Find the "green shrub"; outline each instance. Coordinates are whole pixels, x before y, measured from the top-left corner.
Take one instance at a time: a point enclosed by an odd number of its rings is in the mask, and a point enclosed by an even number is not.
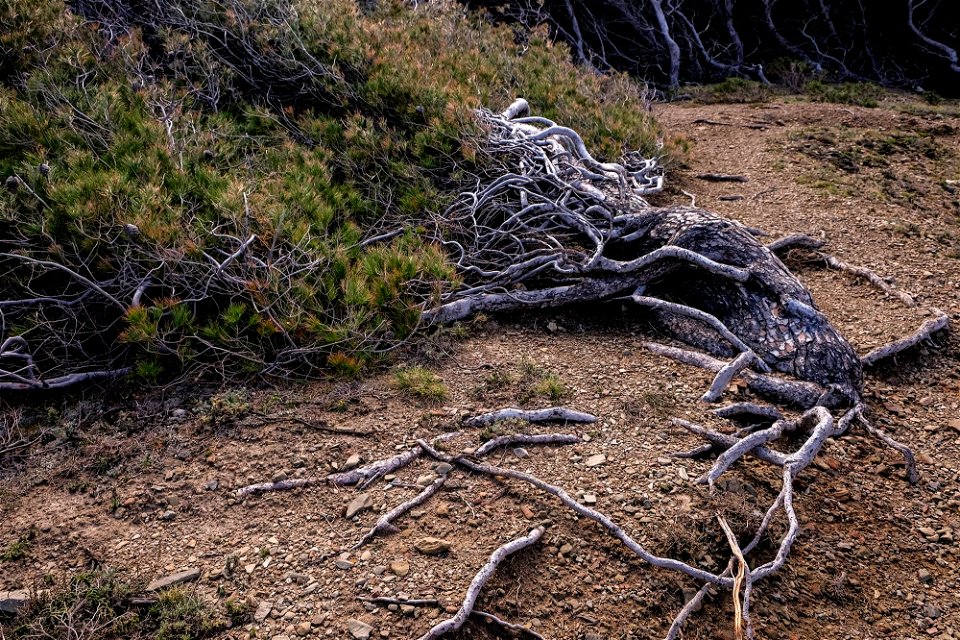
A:
[[[155,640],[202,640],[224,629],[224,621],[213,607],[205,603],[194,593],[182,588],[176,587],[161,592],[156,602],[146,606],[136,604],[132,598],[138,591],[113,569],[98,569],[75,574],[61,583],[52,582],[50,588],[39,592],[24,611],[20,612],[12,625],[11,640],[34,638],[77,638],[83,640],[117,640],[134,637]],[[241,619],[243,613],[234,607],[231,612]]]
[[[719,83],[697,87],[688,88],[696,100],[707,104],[720,103],[747,103],[766,102],[775,94],[772,88],[762,83],[737,77],[731,77]]]
[[[872,83],[849,83],[831,84],[818,80],[812,80],[804,85],[803,90],[812,101],[854,105],[873,108],[878,106],[880,100],[884,94],[884,89]]]
[[[661,132],[646,108],[644,88],[623,75],[599,75],[572,65],[567,48],[552,43],[545,29],[533,32],[528,42],[516,43],[510,26],[495,25],[453,3],[432,3],[414,10],[397,0],[367,15],[354,0],[282,0],[260,7],[278,19],[247,24],[213,0],[166,0],[123,12],[130,2],[85,1],[86,19],[70,14],[60,0],[0,0],[4,29],[0,41],[0,180],[14,180],[0,192],[0,267],[5,275],[5,299],[52,296],[70,304],[5,307],[5,330],[26,339],[45,378],[90,369],[129,371],[148,385],[193,370],[228,378],[253,375],[354,375],[418,329],[420,310],[459,282],[456,270],[439,244],[437,218],[463,186],[473,183],[485,163],[472,110],[481,105],[502,109],[518,94],[528,98],[535,112],[581,130],[587,145],[609,159],[635,149],[646,155],[675,152],[679,144],[659,150]],[[207,21],[244,46],[226,49],[201,26],[175,20],[148,36],[136,21],[162,20],[166,4],[190,8],[191,20]],[[361,242],[391,229],[404,230],[379,242]],[[132,21],[100,28],[119,14]]]

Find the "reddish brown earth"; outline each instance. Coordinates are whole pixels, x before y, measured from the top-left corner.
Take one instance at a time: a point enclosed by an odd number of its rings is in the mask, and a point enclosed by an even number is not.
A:
[[[602,417],[596,425],[514,428],[587,434],[590,442],[564,447],[527,446],[528,458],[500,451],[489,461],[531,472],[577,495],[593,494],[597,506],[650,548],[717,570],[730,556],[715,516],[719,511],[741,532],[754,525],[778,489],[777,476],[753,459],[738,464],[715,495],[692,482],[710,463],[669,458],[667,454],[699,444],[669,422],[672,416],[714,424],[698,401],[710,375],[650,354],[641,345],[653,335],[627,311],[613,310],[600,316],[581,311],[479,321],[462,341],[439,340],[426,365],[444,380],[450,396],[439,405],[420,402],[395,390],[391,373],[353,385],[320,384],[227,395],[226,411],[180,387],[163,396],[131,396],[122,408],[98,417],[98,400],[51,410],[46,423],[61,437],[5,464],[0,487],[0,551],[29,536],[26,558],[0,562],[0,590],[44,587],[44,578],[77,572],[96,560],[117,568],[138,585],[180,569],[200,568],[203,576],[191,586],[215,607],[232,595],[270,614],[223,631],[222,638],[296,636],[298,624],[307,637],[347,638],[346,620],[356,618],[373,626],[372,638],[417,638],[447,613],[431,606],[404,612],[366,604],[359,597],[435,598],[453,612],[477,569],[496,547],[546,522],[543,540],[505,563],[484,590],[479,606],[552,639],[661,638],[695,582],[642,564],[604,531],[530,486],[456,472],[437,496],[399,521],[400,533],[377,539],[346,558],[339,557],[388,509],[417,491],[381,482],[370,489],[372,508],[347,521],[343,510],[356,491],[324,486],[236,499],[236,488],[278,476],[314,477],[340,466],[354,453],[369,461],[390,455],[413,440],[460,428],[461,417],[505,405],[549,406],[537,385],[550,372],[564,384],[563,404]],[[832,254],[875,270],[918,297],[919,309],[909,309],[849,275],[794,264],[834,323],[862,353],[913,330],[925,319],[922,308],[936,306],[960,321],[960,187],[944,181],[960,179],[960,116],[900,100],[877,109],[780,101],[757,105],[663,105],[655,109],[668,130],[693,141],[689,164],[669,176],[702,206],[779,236],[793,231],[823,235]],[[827,445],[820,459],[798,479],[796,504],[803,528],[784,570],[755,588],[752,611],[759,638],[960,638],[960,341],[957,334],[866,378],[871,420],[917,451],[923,478],[915,487],[904,481],[901,458],[858,430]],[[732,637],[732,604],[724,591],[691,618],[685,638]],[[442,556],[423,556],[413,546],[427,536],[447,539],[452,549]],[[414,483],[435,464],[424,459],[397,473],[400,482]],[[693,177],[702,172],[743,174],[747,183],[708,183]],[[447,451],[475,447],[486,434],[469,428]],[[471,623],[456,638],[493,638],[489,629]],[[268,418],[224,415],[247,402]],[[319,424],[372,433],[351,437],[311,427]],[[676,190],[657,199],[685,203],[689,198]],[[602,466],[586,467],[587,456],[606,454]],[[389,567],[399,560],[410,564],[405,576]],[[750,399],[735,387],[723,399]],[[772,543],[759,552],[769,559]]]

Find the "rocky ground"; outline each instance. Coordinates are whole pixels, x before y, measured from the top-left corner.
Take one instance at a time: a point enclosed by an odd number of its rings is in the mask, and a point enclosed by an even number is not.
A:
[[[485,588],[478,607],[553,639],[660,638],[697,583],[642,564],[599,526],[577,517],[554,498],[528,486],[454,469],[440,493],[399,521],[400,532],[349,550],[383,513],[436,478],[437,463],[423,458],[357,496],[357,490],[326,485],[238,498],[235,490],[251,483],[310,477],[392,455],[420,438],[460,429],[463,417],[502,406],[544,407],[558,402],[601,417],[595,425],[503,426],[501,430],[578,433],[584,443],[499,450],[488,461],[533,473],[608,514],[650,549],[716,570],[725,566],[730,554],[715,516],[719,513],[741,534],[756,524],[779,487],[776,475],[754,460],[745,461],[713,494],[692,482],[709,464],[667,455],[699,444],[670,423],[671,416],[711,423],[698,399],[711,376],[646,352],[651,330],[631,310],[616,308],[479,320],[437,340],[416,357],[442,380],[448,397],[432,402],[399,389],[394,371],[361,382],[231,391],[200,399],[184,386],[149,395],[134,394],[119,406],[91,394],[84,401],[52,405],[44,422],[54,437],[3,459],[0,506],[0,590],[35,590],[97,562],[117,568],[139,585],[177,572],[213,606],[239,602],[248,610],[221,637],[416,638],[457,608],[472,577],[495,548],[543,523],[544,538],[507,561]],[[669,130],[693,142],[689,166],[673,169],[674,189],[659,200],[695,203],[778,236],[797,231],[823,236],[831,253],[889,277],[921,302],[912,310],[848,275],[792,263],[826,313],[862,353],[911,331],[925,319],[925,307],[939,307],[960,321],[960,114],[901,99],[874,109],[783,100],[749,105],[661,104],[656,113]],[[755,588],[753,615],[758,638],[960,638],[960,340],[957,334],[867,377],[871,420],[917,451],[922,478],[914,487],[905,482],[902,458],[859,430],[828,444],[821,458],[798,479],[796,504],[803,528],[784,570]],[[730,594],[721,592],[690,619],[685,638],[733,637]],[[444,450],[472,449],[496,430],[468,428]],[[386,606],[363,600],[378,597],[436,599],[438,606]],[[482,620],[475,620],[457,638],[498,638]],[[696,178],[701,173],[740,174],[748,181],[712,183]],[[750,398],[735,384],[724,400]],[[769,558],[775,546],[767,542],[758,552]]]

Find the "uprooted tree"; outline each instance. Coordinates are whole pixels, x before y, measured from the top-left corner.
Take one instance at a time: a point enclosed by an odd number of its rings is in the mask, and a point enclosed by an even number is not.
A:
[[[920,479],[911,450],[870,424],[864,415],[863,370],[907,350],[947,327],[948,317],[938,311],[913,334],[861,357],[816,307],[809,292],[775,255],[793,249],[816,252],[821,244],[806,236],[790,236],[763,246],[754,230],[694,207],[651,207],[642,197],[662,187],[656,163],[633,157],[625,165],[595,161],[575,131],[529,113],[526,101],[518,100],[500,115],[484,110],[478,114],[490,136],[488,150],[502,165],[498,177],[465,194],[435,222],[438,240],[454,258],[465,283],[423,314],[432,323],[452,322],[478,312],[500,312],[610,301],[624,302],[655,314],[670,336],[699,350],[649,343],[652,352],[717,372],[702,400],[716,403],[734,377],[741,377],[756,395],[801,412],[791,419],[774,406],[736,402],[713,412],[742,426],[732,435],[677,418],[673,423],[706,440],[703,445],[678,457],[714,457],[712,468],[697,481],[712,487],[733,464],[748,454],[781,470],[782,486],[750,540],[741,543],[721,517],[718,528],[728,542],[732,556],[724,572],[715,572],[648,551],[610,518],[573,498],[562,489],[529,474],[484,463],[481,459],[496,447],[520,443],[577,443],[576,434],[510,435],[489,440],[470,456],[450,456],[424,439],[405,452],[354,471],[328,477],[252,485],[239,490],[240,495],[306,486],[322,482],[365,487],[423,455],[469,472],[492,475],[526,483],[558,498],[566,507],[602,526],[640,559],[661,568],[679,571],[704,584],[677,616],[666,637],[675,639],[712,586],[733,591],[736,638],[753,637],[749,611],[753,584],[779,571],[799,533],[793,490],[794,479],[815,459],[826,442],[858,425],[904,456],[908,482]],[[456,615],[430,629],[421,639],[431,640],[461,626],[471,615],[506,628],[515,626],[488,613],[473,611],[479,590],[506,554],[535,543],[543,530],[536,529],[499,549],[480,570]],[[537,411],[504,410],[467,420],[468,427],[504,420],[590,422],[594,417],[561,408]],[[395,530],[394,521],[431,498],[447,479],[443,474],[419,494],[384,514],[356,546]],[[817,253],[825,264],[863,277],[911,307],[915,302],[869,271]],[[771,557],[756,553],[778,516],[787,521]],[[801,445],[788,453],[774,447],[789,434],[800,435]]]
[[[386,217],[364,229],[331,225],[316,232],[277,225],[267,237],[257,232],[259,202],[235,198],[243,216],[224,221],[215,203],[196,196],[182,181],[216,182],[216,177],[182,160],[183,154],[208,155],[178,142],[178,114],[190,100],[202,102],[213,112],[239,108],[224,95],[262,92],[267,110],[304,145],[312,141],[289,114],[300,108],[337,110],[329,101],[358,69],[333,69],[299,40],[276,40],[293,28],[295,12],[255,11],[239,0],[208,4],[184,2],[131,3],[75,2],[76,8],[97,24],[96,54],[134,79],[131,87],[111,88],[118,104],[102,109],[148,139],[165,189],[181,196],[159,204],[159,217],[179,207],[166,227],[146,217],[166,234],[185,228],[178,247],[164,245],[157,230],[82,215],[99,203],[91,196],[70,210],[43,189],[54,168],[38,163],[35,175],[9,175],[6,195],[24,214],[1,221],[0,264],[5,284],[0,302],[0,390],[39,391],[129,372],[138,345],[156,357],[211,362],[224,376],[247,372],[291,377],[336,364],[335,348],[357,338],[381,352],[404,342],[399,329],[426,328],[485,312],[508,312],[591,303],[626,304],[656,321],[679,345],[649,344],[656,353],[716,372],[703,400],[716,403],[734,377],[778,407],[735,403],[716,412],[744,426],[732,434],[677,420],[676,425],[706,440],[702,447],[678,455],[714,457],[715,463],[700,481],[711,486],[741,458],[750,455],[779,470],[783,484],[751,539],[743,543],[720,526],[732,552],[727,570],[715,571],[651,553],[611,519],[537,477],[483,463],[484,454],[505,443],[575,443],[577,434],[519,435],[489,441],[470,457],[446,455],[428,440],[397,456],[329,481],[366,485],[424,455],[464,472],[490,474],[528,483],[602,526],[644,562],[681,572],[705,586],[680,613],[669,633],[674,638],[710,586],[731,590],[737,603],[737,628],[748,635],[751,586],[782,568],[798,532],[792,484],[828,441],[859,425],[905,456],[909,481],[918,480],[910,450],[866,422],[862,371],[917,345],[947,327],[947,317],[938,312],[910,336],[860,357],[817,308],[809,292],[776,256],[790,251],[867,280],[908,306],[916,303],[874,274],[822,252],[818,241],[796,235],[763,245],[757,231],[694,207],[653,207],[643,198],[661,189],[663,177],[656,161],[630,153],[619,163],[596,160],[576,130],[530,113],[521,99],[502,112],[477,111],[476,153],[483,158],[474,184],[441,213],[406,218]],[[98,71],[80,69],[61,93],[36,77],[22,84],[51,112],[71,121],[71,145],[112,150],[98,157],[99,164],[123,164],[137,181],[147,172],[133,135],[91,110],[103,106],[87,85]],[[540,539],[536,529],[494,553],[467,593],[462,611],[424,636],[435,639],[471,617],[478,593],[503,557]],[[3,116],[18,119],[13,150],[33,159],[44,124],[19,104]],[[493,413],[465,426],[506,418],[580,422],[591,417],[559,408],[542,412]],[[404,282],[404,297],[357,277],[341,287],[357,263],[377,277],[386,263]],[[392,522],[437,492],[438,483],[383,516],[361,543],[391,530]],[[161,36],[174,33],[183,47],[206,47],[203,59],[182,48],[169,56]],[[777,518],[786,523],[772,553],[759,548]],[[96,174],[95,196],[130,186]],[[357,298],[363,323],[331,303]],[[309,485],[303,479],[240,490],[244,493]],[[292,85],[269,71],[277,68],[312,81],[308,86]],[[232,16],[228,29],[197,7],[215,8]],[[430,249],[407,260],[403,251],[413,240]],[[191,79],[186,88],[159,81],[165,73]],[[789,435],[803,443],[789,454],[776,447]],[[162,124],[162,136],[142,119],[145,110]],[[149,194],[133,191],[130,197],[145,208]],[[232,135],[251,140],[247,122]],[[223,74],[235,78],[235,85],[217,84]],[[124,103],[147,107],[125,113]]]

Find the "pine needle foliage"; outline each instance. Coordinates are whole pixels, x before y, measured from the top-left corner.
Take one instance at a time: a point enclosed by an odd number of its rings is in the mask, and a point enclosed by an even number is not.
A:
[[[520,37],[509,27],[443,2],[413,8],[396,0],[367,13],[352,0],[72,0],[0,0],[0,219],[0,340],[17,339],[14,356],[0,357],[0,384],[38,389],[62,377],[92,371],[131,373],[149,384],[193,372],[221,377],[355,375],[420,329],[420,313],[459,280],[442,246],[424,240],[424,225],[432,224],[458,192],[484,172],[481,134],[472,115],[475,107],[506,105],[518,94],[527,98],[538,112],[581,130],[588,145],[612,159],[629,150],[655,155],[660,132],[646,108],[643,87],[621,75],[599,75],[573,65],[567,49],[551,42],[545,29]]]

